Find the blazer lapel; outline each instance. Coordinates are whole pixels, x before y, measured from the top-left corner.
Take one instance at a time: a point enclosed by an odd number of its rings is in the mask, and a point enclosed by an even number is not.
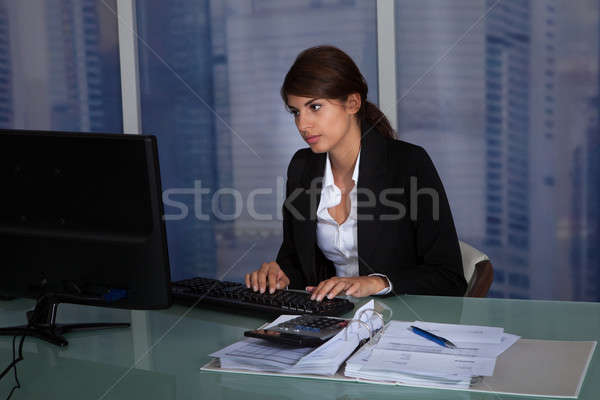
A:
[[[319,202],[326,159],[326,153],[321,154],[310,154],[310,159],[301,181],[304,191],[299,195],[294,204],[299,212],[302,216],[304,220],[297,224],[296,238],[295,242],[300,260],[305,269],[309,282],[318,282],[318,276],[315,263],[316,231],[317,218],[316,215]]]
[[[387,160],[388,155],[387,148],[387,140],[382,134],[375,130],[363,124],[363,136],[361,142],[361,156],[359,168],[359,176],[357,186],[357,229],[359,264],[359,275],[367,275],[375,272],[368,262],[377,245],[382,226],[380,217],[382,213],[379,195],[387,186],[386,178]]]

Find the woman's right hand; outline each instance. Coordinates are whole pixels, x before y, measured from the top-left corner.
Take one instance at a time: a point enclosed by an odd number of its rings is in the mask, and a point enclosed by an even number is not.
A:
[[[277,263],[273,261],[268,263],[263,263],[261,268],[245,276],[245,280],[247,288],[251,288],[255,291],[260,291],[260,293],[264,293],[268,286],[269,290],[269,293],[273,293],[278,289],[284,289],[289,285],[290,281],[289,279]]]

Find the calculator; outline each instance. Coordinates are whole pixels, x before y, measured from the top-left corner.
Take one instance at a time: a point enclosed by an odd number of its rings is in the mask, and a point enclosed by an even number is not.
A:
[[[324,343],[338,333],[348,325],[349,320],[337,318],[311,315],[303,315],[266,329],[258,329],[244,332],[244,336],[263,339],[282,344],[303,347],[316,347]]]

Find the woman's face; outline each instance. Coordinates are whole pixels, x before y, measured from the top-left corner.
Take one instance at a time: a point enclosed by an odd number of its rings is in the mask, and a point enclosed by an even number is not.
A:
[[[354,114],[357,113],[353,106],[349,108],[350,98],[345,102],[341,102],[336,100],[288,95],[287,97],[289,110],[294,117],[295,123],[302,137],[309,145],[314,153],[319,153],[328,152],[343,141],[355,120]]]

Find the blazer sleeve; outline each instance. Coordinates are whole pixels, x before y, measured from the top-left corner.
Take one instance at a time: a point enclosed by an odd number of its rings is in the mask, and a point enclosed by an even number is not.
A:
[[[425,150],[418,146],[415,152],[416,177],[410,177],[409,187],[411,192],[417,187],[417,193],[410,193],[411,201],[416,198],[417,217],[409,215],[411,219],[416,243],[416,252],[418,263],[414,268],[403,268],[392,272],[388,277],[392,281],[395,293],[435,295],[463,296],[466,291],[467,285],[464,275],[458,239],[449,204],[443,185],[431,159]],[[411,204],[411,209],[416,206]]]
[[[301,188],[299,182],[305,165],[305,161],[302,156],[302,150],[298,150],[292,159],[288,167],[286,187],[286,199],[282,207],[283,225],[283,240],[275,260],[290,280],[289,288],[304,289],[306,285],[305,278],[301,266],[294,240],[293,225],[293,216],[286,206],[293,191],[297,188]]]

